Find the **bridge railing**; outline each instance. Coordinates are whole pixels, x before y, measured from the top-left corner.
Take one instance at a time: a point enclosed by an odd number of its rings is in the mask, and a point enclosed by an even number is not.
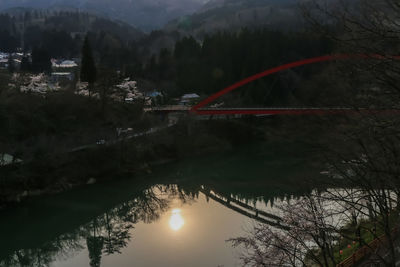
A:
[[[385,245],[386,245],[387,241],[388,241],[386,235],[381,235],[381,236],[375,239],[366,245],[360,248],[356,251],[353,254],[337,265],[337,267],[347,267],[354,266],[366,257],[370,255],[376,251],[380,246]],[[393,235],[397,234],[399,229],[397,227],[392,230],[392,235]]]

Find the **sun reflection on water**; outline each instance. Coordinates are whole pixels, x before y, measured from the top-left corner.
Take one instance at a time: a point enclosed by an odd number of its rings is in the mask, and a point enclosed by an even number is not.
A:
[[[181,210],[179,209],[173,209],[172,212],[172,214],[169,221],[169,225],[172,230],[176,231],[180,230],[183,226],[184,224],[184,220],[181,214]]]

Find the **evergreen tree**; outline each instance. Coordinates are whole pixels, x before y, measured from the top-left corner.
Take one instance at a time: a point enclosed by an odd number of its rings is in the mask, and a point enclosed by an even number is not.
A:
[[[8,69],[10,73],[14,73],[15,72],[15,68],[14,61],[12,54],[10,54],[8,60]]]
[[[43,72],[50,73],[51,71],[51,60],[50,56],[45,48],[39,48],[35,47],[32,51],[32,71],[38,73]]]
[[[27,72],[31,71],[31,63],[28,56],[24,55],[21,60],[21,64],[20,69],[22,72]]]
[[[89,96],[90,94],[97,77],[97,72],[90,44],[88,37],[89,36],[86,36],[84,42],[82,50],[81,70],[80,77],[81,81],[86,82],[88,82],[89,86]]]
[[[100,267],[101,265],[101,260],[102,252],[104,244],[104,239],[103,237],[98,235],[98,230],[99,232],[98,226],[96,218],[93,222],[93,235],[88,236],[86,239],[87,247],[89,254],[90,263],[90,267]]]

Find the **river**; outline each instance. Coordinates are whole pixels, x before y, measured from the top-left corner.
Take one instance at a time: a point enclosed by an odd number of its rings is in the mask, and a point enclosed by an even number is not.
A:
[[[232,247],[227,239],[244,235],[256,223],[278,223],[277,212],[273,206],[284,199],[303,195],[312,190],[308,179],[317,176],[321,169],[314,151],[308,147],[292,143],[282,143],[271,145],[266,144],[257,144],[239,148],[225,153],[188,159],[154,168],[151,173],[121,180],[81,187],[61,194],[31,199],[14,208],[2,212],[0,226],[0,266],[54,266],[61,267],[84,266],[239,266],[240,249]]]

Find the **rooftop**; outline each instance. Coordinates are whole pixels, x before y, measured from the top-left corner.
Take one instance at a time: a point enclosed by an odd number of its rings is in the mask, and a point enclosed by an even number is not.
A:
[[[197,98],[201,97],[199,95],[195,93],[190,93],[192,94],[186,94],[182,96],[182,99],[190,99]]]

